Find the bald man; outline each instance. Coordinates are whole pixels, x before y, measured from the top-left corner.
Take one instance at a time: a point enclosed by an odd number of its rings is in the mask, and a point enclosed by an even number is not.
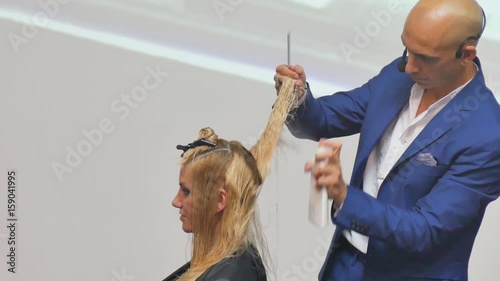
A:
[[[500,107],[490,90],[486,87],[476,47],[483,30],[483,13],[481,7],[473,0],[421,0],[416,4],[407,17],[401,37],[405,49],[403,57],[395,59],[365,84],[351,91],[341,92],[315,99],[312,94],[302,66],[277,66],[275,78],[277,90],[285,77],[295,78],[298,86],[307,86],[301,97],[302,103],[287,124],[293,136],[319,141],[321,145],[332,147],[331,152],[318,160],[329,159],[326,167],[312,169],[310,162],[306,166],[306,172],[312,170],[318,185],[327,188],[329,198],[333,200],[331,219],[336,228],[327,257],[319,276],[319,280],[346,281],[369,280],[391,281],[400,280],[468,280],[468,263],[475,238],[488,204],[497,199],[500,193]],[[344,182],[340,165],[340,143],[321,139],[351,135],[360,133],[358,149],[350,183]]]

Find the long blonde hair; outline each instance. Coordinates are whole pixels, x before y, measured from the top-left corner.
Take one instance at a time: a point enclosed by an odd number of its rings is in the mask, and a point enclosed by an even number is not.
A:
[[[249,151],[239,141],[229,141],[219,138],[211,128],[204,128],[200,130],[198,138],[213,142],[215,146],[198,146],[185,152],[181,161],[181,165],[189,165],[193,176],[192,189],[191,193],[193,204],[192,217],[193,245],[190,269],[178,279],[182,281],[194,281],[209,268],[224,259],[241,253],[251,245],[268,259],[269,256],[258,218],[257,207],[257,200],[263,181],[268,176],[273,153],[278,143],[284,124],[289,113],[296,105],[296,95],[293,80],[289,79],[284,82],[272,111],[267,125],[259,140]],[[220,188],[224,188],[226,192],[226,204],[224,210],[217,216],[217,206]]]

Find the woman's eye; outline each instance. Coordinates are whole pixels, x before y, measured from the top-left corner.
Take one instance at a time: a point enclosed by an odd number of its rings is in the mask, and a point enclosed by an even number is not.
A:
[[[186,188],[181,188],[181,190],[185,196],[188,196],[190,194],[190,190]]]

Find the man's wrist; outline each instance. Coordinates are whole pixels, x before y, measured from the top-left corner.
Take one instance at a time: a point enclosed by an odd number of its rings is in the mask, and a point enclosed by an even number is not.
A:
[[[347,196],[347,186],[345,185],[342,192],[341,192],[337,198],[334,198],[333,204],[335,209],[340,209],[344,202]]]

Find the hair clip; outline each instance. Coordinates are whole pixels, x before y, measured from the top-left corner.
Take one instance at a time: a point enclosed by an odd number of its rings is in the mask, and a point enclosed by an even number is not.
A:
[[[212,148],[216,146],[216,143],[210,141],[204,138],[201,138],[185,146],[183,145],[178,145],[175,147],[179,150],[182,150],[183,152],[181,155],[182,158],[184,154],[187,150],[195,148],[201,146],[207,146],[212,147]]]

